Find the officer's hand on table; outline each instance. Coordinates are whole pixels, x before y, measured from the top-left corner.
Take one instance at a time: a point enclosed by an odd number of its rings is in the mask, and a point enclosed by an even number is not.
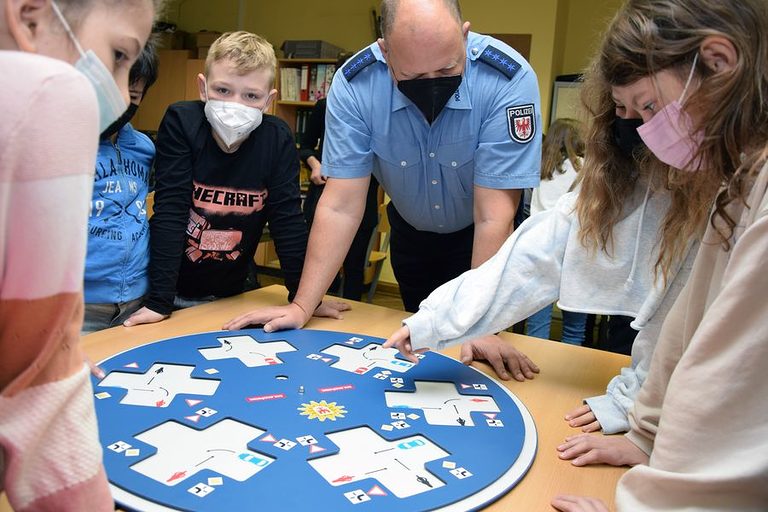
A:
[[[562,512],[609,512],[609,510],[601,500],[595,498],[567,495],[561,495],[554,498],[551,503],[552,507]]]
[[[159,322],[169,317],[171,315],[164,315],[156,312],[144,306],[132,314],[129,318],[125,320],[123,324],[125,327],[129,327],[137,325],[154,323]]]
[[[343,315],[340,313],[351,309],[350,305],[344,302],[338,301],[323,301],[316,309],[312,315],[316,317],[324,317],[338,319],[343,319]]]
[[[299,328],[303,327],[310,318],[304,307],[293,301],[290,305],[282,306],[275,306],[256,309],[232,319],[222,327],[226,330],[237,330],[249,325],[262,324],[265,332],[271,332],[281,330]],[[341,312],[351,309],[348,304],[338,301],[323,301],[315,310],[312,316],[343,319]]]
[[[577,408],[566,414],[565,419],[571,427],[576,428],[581,427],[582,431],[587,433],[601,430],[601,425],[589,405],[585,404]]]
[[[410,332],[408,326],[404,325],[392,334],[383,345],[383,348],[389,348],[393,347],[397,348],[404,357],[415,364],[418,364],[419,360],[416,356],[416,354],[425,352],[429,349],[419,349],[415,351],[412,350],[410,339]]]
[[[506,342],[496,335],[489,335],[466,342],[462,345],[460,359],[462,363],[469,365],[475,360],[484,360],[490,364],[498,376],[503,380],[510,380],[510,374],[514,379],[522,382],[526,379],[533,379],[535,374],[541,370],[524,354],[513,347],[510,343]]]

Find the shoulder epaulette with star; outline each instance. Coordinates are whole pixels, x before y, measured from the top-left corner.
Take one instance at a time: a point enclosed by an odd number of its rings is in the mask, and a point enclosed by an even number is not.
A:
[[[370,48],[366,48],[366,49],[352,57],[342,68],[343,76],[350,82],[361,70],[373,63],[377,60]]]
[[[521,64],[507,54],[491,45],[488,45],[478,59],[494,68],[506,76],[510,80],[514,77],[521,67]]]

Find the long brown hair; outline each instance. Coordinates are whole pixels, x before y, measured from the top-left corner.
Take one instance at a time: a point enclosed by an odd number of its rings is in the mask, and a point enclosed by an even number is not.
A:
[[[542,157],[541,180],[552,180],[554,173],[564,173],[563,164],[567,158],[578,173],[581,167],[581,158],[584,154],[584,143],[580,134],[580,123],[575,119],[562,118],[555,121],[551,124],[542,145]]]
[[[613,226],[620,217],[623,201],[632,191],[637,177],[653,180],[654,186],[668,189],[672,197],[662,230],[660,252],[656,267],[666,276],[671,264],[681,257],[690,238],[700,234],[714,200],[715,210],[712,220],[727,250],[735,222],[724,209],[731,201],[745,197],[745,174],[760,166],[764,146],[768,138],[768,41],[768,6],[765,0],[740,0],[734,3],[715,0],[629,0],[616,15],[607,29],[599,51],[586,75],[582,98],[589,117],[586,154],[577,209],[583,245],[606,250],[610,245]],[[707,163],[699,171],[687,172],[669,167],[650,156],[638,165],[633,177],[627,177],[627,158],[621,156],[612,139],[612,124],[615,118],[615,106],[611,96],[611,87],[627,85],[666,69],[676,72],[684,81],[704,38],[714,35],[726,37],[738,51],[738,61],[732,73],[716,73],[699,60],[694,73],[700,83],[685,102],[684,109],[689,112],[706,112],[691,129],[703,135],[703,142],[693,160]],[[754,151],[743,157],[750,148]]]

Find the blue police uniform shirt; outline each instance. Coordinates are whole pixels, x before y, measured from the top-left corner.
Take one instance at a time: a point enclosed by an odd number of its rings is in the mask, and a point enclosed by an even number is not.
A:
[[[361,178],[373,173],[390,197],[401,216],[416,229],[441,233],[454,232],[473,224],[473,185],[494,189],[520,189],[538,186],[540,178],[541,144],[539,87],[533,68],[513,49],[495,38],[470,32],[468,36],[466,66],[460,86],[431,126],[416,106],[397,89],[378,45],[374,43],[354,56],[334,77],[327,101],[326,126],[323,164],[324,174],[334,178]]]

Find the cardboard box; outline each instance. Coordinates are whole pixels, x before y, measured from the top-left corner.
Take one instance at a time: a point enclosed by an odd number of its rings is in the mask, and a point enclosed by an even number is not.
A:
[[[322,40],[287,40],[280,46],[286,58],[324,58],[333,59],[337,58],[338,54],[344,52],[344,49]]]
[[[157,32],[152,34],[157,44],[159,49],[176,50],[184,49],[185,40],[187,35],[185,31],[178,31],[171,32]]]
[[[202,31],[194,33],[190,33],[188,37],[188,43],[190,49],[196,49],[202,47],[210,47],[216,39],[222,35],[222,32],[212,31]]]

